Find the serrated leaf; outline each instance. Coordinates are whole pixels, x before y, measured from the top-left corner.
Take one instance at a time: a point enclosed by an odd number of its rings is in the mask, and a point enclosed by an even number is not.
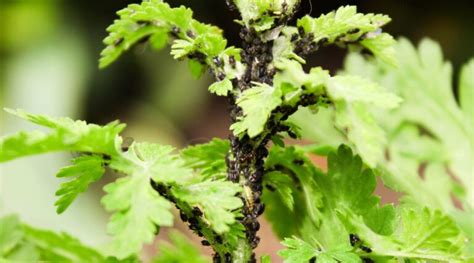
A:
[[[242,188],[237,184],[226,181],[205,181],[187,186],[179,187],[172,189],[173,194],[179,199],[191,205],[199,208],[204,213],[203,217],[218,235],[229,231],[229,225],[236,223],[235,216],[231,211],[241,207],[242,203],[241,199],[234,195],[242,191]]]
[[[25,156],[56,151],[70,151],[91,152],[112,155],[116,154],[116,146],[121,140],[118,135],[126,126],[117,122],[113,122],[103,126],[92,124],[88,124],[83,121],[74,121],[68,118],[53,118],[43,115],[32,114],[19,110],[15,111],[11,110],[6,110],[10,113],[13,114],[37,124],[52,129],[49,133],[37,131],[29,132],[20,132],[13,135],[2,137],[0,140],[0,147],[2,150],[0,153],[0,162],[7,161]]]
[[[107,194],[102,199],[102,203],[107,211],[116,213],[112,216],[107,228],[109,233],[113,235],[113,239],[108,249],[108,253],[115,256],[121,260],[140,251],[143,244],[151,243],[154,239],[157,230],[157,226],[171,226],[173,222],[173,216],[170,210],[172,206],[171,203],[162,197],[151,187],[150,178],[142,174],[138,174],[133,176],[119,179],[115,182],[105,186],[104,190]]]
[[[392,36],[386,33],[381,33],[374,36],[368,36],[359,43],[366,48],[382,61],[392,66],[396,66],[397,62],[394,45],[397,43]]]
[[[57,213],[61,213],[65,211],[80,193],[85,192],[90,184],[100,179],[106,170],[103,168],[104,162],[102,157],[94,155],[86,155],[77,158],[72,161],[73,165],[61,169],[56,176],[59,178],[69,177],[73,177],[73,179],[67,182],[61,184],[59,189],[55,193],[59,198],[55,204],[57,207]]]
[[[35,262],[39,261],[58,262],[104,262],[105,258],[100,253],[93,249],[80,243],[78,240],[65,233],[56,233],[49,231],[37,229],[20,222],[17,216],[12,215],[0,217],[0,259],[9,262]]]
[[[99,65],[102,69],[116,60],[122,53],[128,50],[142,40],[149,38],[153,47],[160,49],[166,44],[170,34],[177,39],[173,42],[172,51],[172,55],[178,59],[196,53],[200,53],[210,58],[223,52],[227,44],[222,35],[222,31],[217,27],[198,22],[192,18],[193,14],[191,10],[182,6],[174,8],[159,0],[153,0],[149,1],[144,1],[140,4],[132,4],[117,13],[119,17],[112,25],[107,28],[109,34],[104,40],[105,47],[101,54]]]
[[[195,79],[199,79],[203,74],[206,68],[202,63],[196,60],[192,59],[188,60],[188,66],[190,70],[192,75]]]
[[[375,31],[390,21],[389,17],[385,15],[373,14],[365,14],[357,13],[357,10],[356,6],[343,6],[334,11],[316,18],[313,18],[308,15],[298,20],[297,25],[303,28],[306,33],[314,33],[314,41],[317,42],[324,38],[330,43],[337,41],[346,41],[350,42],[356,40],[364,34]]]
[[[251,138],[256,136],[262,132],[265,124],[273,110],[280,105],[282,101],[281,97],[282,91],[278,88],[273,87],[266,84],[256,83],[254,88],[245,90],[237,100],[237,104],[242,108],[244,116],[237,122],[231,125],[231,130],[237,135],[246,132]]]
[[[215,82],[209,86],[209,91],[219,96],[227,96],[229,91],[231,91],[233,88],[232,82],[228,79],[226,78],[220,81],[216,82]]]
[[[228,140],[225,140],[214,138],[209,143],[190,146],[186,148],[181,151],[181,155],[184,161],[186,166],[191,168],[197,171],[202,175],[204,179],[225,179],[227,175],[227,167],[225,161],[226,156],[230,148]]]

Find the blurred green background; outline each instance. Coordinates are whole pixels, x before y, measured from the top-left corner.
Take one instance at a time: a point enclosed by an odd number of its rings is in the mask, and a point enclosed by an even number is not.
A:
[[[92,1],[28,0],[0,0],[0,103],[2,107],[21,108],[32,112],[83,119],[101,124],[117,119],[128,124],[125,136],[131,136],[138,141],[142,140],[172,144],[179,147],[208,140],[213,137],[227,137],[229,124],[225,99],[209,95],[206,90],[211,80],[208,76],[196,81],[191,77],[186,64],[173,61],[166,52],[153,53],[147,45],[137,46],[109,68],[99,71],[96,63],[102,48],[101,40],[106,36],[105,28],[115,19],[116,11],[135,1],[115,0]],[[105,227],[107,216],[97,201],[102,194],[101,185],[96,185],[92,191],[79,197],[78,201],[63,215],[57,217],[54,207],[54,193],[59,181],[53,176],[60,167],[67,165],[72,153],[65,153],[27,158],[9,163],[0,165],[0,213],[18,213],[23,220],[36,226],[67,231],[90,244],[102,244],[106,240]],[[310,13],[314,16],[330,11],[341,5],[356,4],[361,12],[380,12],[390,15],[394,20],[384,29],[396,36],[406,36],[416,43],[425,35],[440,42],[447,58],[453,62],[455,71],[474,53],[474,8],[471,1],[434,2],[428,1],[367,0],[363,1],[306,1],[302,3],[301,15]],[[195,18],[220,26],[231,44],[239,45],[238,32],[240,27],[231,21],[239,17],[226,9],[224,0],[202,1],[167,1],[173,6],[184,4],[195,10]],[[341,66],[345,51],[335,48],[324,48],[309,59],[309,65],[322,65],[334,72]],[[1,112],[0,117],[1,135],[33,127]]]

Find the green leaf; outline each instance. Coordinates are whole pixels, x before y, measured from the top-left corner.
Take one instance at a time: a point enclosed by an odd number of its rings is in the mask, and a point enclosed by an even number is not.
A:
[[[271,263],[271,257],[268,255],[264,255],[260,257],[260,262],[263,263]]]
[[[29,132],[20,132],[13,135],[2,137],[0,140],[0,147],[2,150],[0,153],[0,162],[8,161],[13,159],[31,155],[57,151],[71,151],[90,152],[102,154],[112,155],[116,154],[117,145],[120,145],[121,139],[118,135],[126,126],[115,121],[104,126],[100,126],[93,124],[88,124],[83,121],[74,121],[68,118],[53,118],[43,115],[31,114],[21,110],[14,111],[6,109],[6,111],[34,123],[52,129],[49,133],[37,131]]]
[[[282,173],[278,171],[273,171],[265,174],[264,183],[268,189],[270,189],[278,195],[282,202],[288,209],[292,211],[294,207],[294,199],[292,194],[293,192],[291,185],[293,182],[289,177]]]
[[[398,109],[387,111],[381,109],[374,111],[378,123],[387,135],[386,158],[379,159],[378,166],[384,171],[383,176],[384,183],[396,190],[407,194],[404,200],[441,210],[457,221],[472,241],[474,237],[474,229],[463,222],[471,220],[473,216],[474,199],[473,176],[473,140],[472,117],[469,117],[469,102],[473,97],[468,95],[472,87],[469,80],[472,62],[468,63],[461,72],[459,84],[459,105],[454,97],[452,85],[452,69],[450,63],[445,61],[439,44],[429,39],[423,39],[417,48],[406,39],[401,39],[395,47],[399,65],[396,70],[376,61],[367,61],[359,54],[351,54],[345,61],[345,71],[349,74],[363,76],[379,83],[387,90],[395,93],[404,100]],[[461,210],[454,206],[451,200],[453,193],[466,209]],[[425,165],[424,179],[419,176],[419,169]],[[364,130],[374,130],[368,122]],[[450,173],[445,169],[448,165]],[[452,178],[453,173],[457,179]]]
[[[108,232],[113,235],[113,239],[108,249],[108,253],[115,256],[120,259],[124,259],[131,255],[140,251],[144,243],[150,244],[154,239],[157,230],[157,226],[171,226],[173,223],[173,216],[170,210],[172,206],[171,203],[159,195],[151,186],[149,177],[143,174],[136,174],[136,175],[119,179],[115,182],[107,185],[104,189],[107,194],[103,197],[102,203],[108,212],[115,212],[108,225]]]
[[[375,31],[379,28],[390,22],[390,18],[386,15],[374,14],[365,14],[357,13],[357,9],[356,6],[343,6],[337,10],[317,18],[313,18],[308,15],[298,20],[297,25],[303,28],[306,34],[313,33],[314,35],[314,41],[317,42],[326,38],[329,43],[332,43],[336,41],[343,41],[352,42],[358,39],[364,34]]]
[[[119,179],[115,182],[107,185],[104,189],[108,194],[101,200],[107,211],[115,212],[108,226],[108,232],[115,236],[108,252],[121,260],[141,250],[143,243],[152,243],[158,226],[171,226],[173,222],[173,216],[170,211],[171,203],[156,192],[151,185],[152,178],[156,183],[175,184],[183,184],[188,182],[192,176],[191,170],[185,167],[183,162],[178,155],[171,154],[173,147],[144,143],[133,143],[128,151],[119,158],[113,158],[110,163],[111,167],[130,176]],[[139,231],[136,226],[140,226]]]
[[[465,64],[462,68],[460,75],[459,86],[460,84],[459,91],[459,95],[461,107],[463,111],[467,116],[467,118],[473,123],[470,125],[474,125],[474,58],[469,60],[469,62]]]
[[[227,96],[229,91],[232,91],[233,87],[232,82],[228,79],[226,78],[220,81],[216,82],[215,82],[209,87],[209,91],[219,96]]]
[[[57,207],[57,213],[61,213],[65,211],[79,194],[86,191],[89,185],[90,184],[100,179],[106,170],[103,168],[104,162],[102,157],[94,155],[86,155],[77,158],[72,161],[73,165],[61,169],[56,176],[59,178],[68,177],[76,177],[68,182],[61,184],[59,189],[56,192],[56,196],[60,197],[55,204]]]
[[[396,42],[392,36],[386,33],[382,33],[380,34],[376,34],[373,36],[369,34],[367,37],[360,42],[361,45],[369,50],[377,57],[382,61],[392,66],[397,66],[397,61],[394,46]]]
[[[237,7],[245,24],[248,25],[252,25],[261,31],[271,28],[269,24],[268,20],[277,17],[291,16],[299,4],[299,0],[236,0],[232,2],[237,6]],[[273,27],[273,19],[271,24]]]
[[[227,167],[225,162],[226,156],[230,148],[228,140],[224,140],[216,138],[213,138],[209,143],[192,146],[187,147],[181,151],[181,156],[184,161],[186,166],[191,168],[197,171],[202,175],[204,179],[225,179],[227,176]]]
[[[335,101],[344,101],[349,103],[358,102],[362,102],[367,104],[371,104],[384,109],[392,109],[398,107],[401,102],[400,98],[386,91],[378,84],[367,79],[356,76],[333,76],[327,87],[327,92],[330,98]]]
[[[379,126],[374,118],[367,109],[369,107],[361,103],[350,103],[341,102],[336,103],[335,122],[335,126],[346,133],[350,144],[363,157],[365,162],[372,167],[375,167],[384,157],[384,150],[387,142],[384,130]]]
[[[229,225],[236,223],[235,216],[231,211],[242,207],[242,200],[234,195],[242,191],[242,188],[237,184],[227,181],[206,181],[202,182],[186,186],[174,188],[172,190],[173,194],[179,199],[193,206],[200,208],[204,215],[203,216],[204,220],[211,226],[213,230],[219,234],[221,234],[229,231]]]
[[[270,116],[272,111],[281,104],[282,100],[281,98],[282,92],[280,89],[261,83],[256,83],[253,88],[245,90],[237,100],[237,104],[242,108],[244,116],[239,121],[231,125],[231,130],[237,135],[241,134],[245,132],[252,138],[260,134],[263,130],[266,122]]]
[[[198,263],[205,263],[210,262],[208,258],[201,255],[199,250],[182,234],[176,231],[172,231],[169,236],[171,243],[164,241],[160,241],[158,248],[159,248],[158,255],[152,259],[151,263],[187,263],[191,261]]]
[[[115,20],[113,24],[107,28],[109,35],[104,39],[105,49],[102,51],[99,66],[103,68],[109,65],[113,62],[124,52],[128,50],[141,41],[149,38],[153,48],[160,49],[168,42],[169,34],[177,39],[173,41],[172,50],[172,55],[178,59],[198,53],[204,54],[209,60],[213,57],[222,53],[227,45],[226,41],[222,35],[222,31],[217,27],[201,23],[192,18],[193,14],[191,10],[182,6],[174,8],[159,0],[153,0],[149,1],[144,1],[140,4],[131,4],[126,8],[118,12],[119,19]]]
[[[5,256],[11,252],[20,242],[23,238],[24,234],[19,221],[18,217],[14,215],[11,215],[0,218],[0,225],[2,226],[0,229],[0,256]]]
[[[190,70],[193,77],[197,79],[198,79],[204,74],[205,70],[205,65],[198,61],[193,59],[190,59],[188,62],[188,66]]]
[[[363,225],[357,222],[358,220],[351,217],[345,218],[346,223],[352,230],[357,232],[359,236],[365,243],[371,247],[373,255],[424,260],[439,262],[465,262],[466,258],[462,253],[465,240],[456,224],[448,217],[444,215],[439,211],[433,210],[407,207],[401,206],[399,210],[401,221],[397,229],[392,236],[381,236],[374,233]]]
[[[278,252],[279,256],[283,257],[285,259],[284,263],[294,263],[307,262],[311,259],[317,255],[317,250],[307,243],[300,239],[296,238],[285,238],[282,244],[288,248],[287,250],[282,250]]]
[[[359,256],[355,253],[341,247],[340,249],[327,251],[321,251],[302,240],[295,237],[291,238],[287,238],[281,243],[287,247],[287,249],[278,251],[278,254],[284,258],[284,262],[287,263],[307,262],[313,259],[317,262],[330,263],[346,262],[351,263],[358,263],[362,262]]]
[[[9,262],[35,262],[39,261],[58,262],[104,262],[106,258],[97,251],[82,244],[76,239],[63,232],[59,234],[49,231],[37,229],[21,223],[16,215],[11,215],[0,218],[0,259],[5,259]]]

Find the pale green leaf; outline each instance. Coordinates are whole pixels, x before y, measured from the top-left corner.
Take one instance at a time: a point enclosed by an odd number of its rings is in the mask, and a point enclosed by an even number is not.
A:
[[[261,133],[264,129],[265,124],[274,109],[280,105],[282,101],[281,97],[282,91],[278,88],[273,87],[266,84],[256,83],[254,87],[243,92],[237,100],[237,104],[242,108],[243,112],[242,119],[232,125],[231,128],[235,134],[241,134],[245,132],[252,138]]]
[[[61,184],[59,189],[55,193],[59,198],[55,204],[57,207],[57,213],[61,213],[65,211],[78,195],[88,189],[89,184],[93,183],[101,178],[105,171],[102,157],[94,155],[84,155],[73,160],[73,165],[61,169],[56,176],[59,178],[68,177],[74,177],[69,181]]]
[[[109,223],[107,228],[109,233],[113,235],[113,239],[108,249],[108,253],[122,259],[141,251],[143,244],[150,244],[153,240],[158,230],[157,226],[171,226],[173,222],[173,216],[170,210],[172,206],[171,203],[159,195],[152,187],[150,183],[150,178],[142,174],[137,174],[132,176],[119,179],[115,182],[107,185],[104,189],[107,193],[102,199],[102,203],[108,212],[115,212]]]
[[[375,31],[390,21],[388,16],[376,14],[365,14],[357,13],[357,8],[354,6],[344,6],[337,9],[337,10],[317,18],[313,18],[308,15],[298,20],[297,25],[303,28],[306,33],[314,33],[314,42],[319,42],[320,40],[325,39],[330,43],[337,41],[346,41],[350,42],[356,40],[361,36],[366,33]]]
[[[15,111],[11,110],[6,110],[9,112],[34,123],[52,129],[49,133],[37,131],[29,132],[20,132],[16,134],[3,137],[0,140],[0,162],[7,161],[25,156],[56,151],[74,151],[100,153],[110,155],[116,154],[117,150],[116,146],[121,140],[118,134],[124,129],[125,125],[117,122],[113,122],[103,126],[92,124],[88,124],[83,121],[74,121],[68,118],[53,118],[43,115],[32,114],[19,110]]]
[[[462,69],[460,74],[459,87],[459,95],[461,107],[469,120],[473,123],[471,124],[474,125],[474,59],[470,59],[469,62],[464,65]]]
[[[367,79],[362,78],[358,76],[334,76],[329,82],[327,88],[327,92],[330,98],[335,101],[344,101],[349,103],[358,102],[374,105],[381,108],[388,109],[396,108],[401,102],[400,98],[386,91],[378,84]]]
[[[397,62],[394,45],[397,43],[392,36],[386,33],[380,33],[382,34],[377,34],[373,36],[369,34],[366,38],[361,41],[360,44],[369,50],[377,57],[382,61],[392,66],[396,66]]]
[[[215,82],[210,86],[209,87],[209,91],[219,96],[227,96],[229,91],[231,91],[233,87],[232,82],[228,79],[226,78],[220,81],[216,82]]]

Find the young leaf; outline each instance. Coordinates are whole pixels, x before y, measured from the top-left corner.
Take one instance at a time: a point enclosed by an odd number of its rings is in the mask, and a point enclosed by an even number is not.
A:
[[[244,115],[241,120],[231,125],[231,130],[237,135],[246,132],[251,138],[256,136],[262,132],[265,124],[273,110],[280,105],[282,101],[281,99],[282,91],[278,88],[273,87],[266,84],[256,83],[254,87],[243,92],[237,100],[237,104],[242,108]]]
[[[369,34],[369,35],[359,43],[366,48],[382,61],[392,66],[396,66],[398,62],[397,61],[394,46],[396,42],[392,36],[386,33],[381,33],[374,36]]]
[[[174,8],[159,0],[152,0],[150,1],[144,1],[140,4],[131,4],[126,8],[118,12],[119,19],[115,20],[113,24],[107,28],[109,35],[104,39],[105,49],[102,51],[99,66],[103,68],[109,65],[113,62],[124,52],[128,50],[136,44],[141,41],[149,38],[154,48],[159,49],[163,47],[167,43],[169,36],[176,38],[173,43],[171,53],[175,59],[187,57],[194,58],[196,54],[205,55],[203,59],[208,61],[198,61],[212,66],[211,58],[222,54],[226,47],[227,42],[222,35],[222,31],[217,27],[201,23],[192,18],[193,14],[191,10],[182,6]],[[202,71],[192,67],[195,76]]]
[[[76,177],[68,182],[62,183],[60,187],[56,192],[56,196],[60,197],[55,204],[57,207],[57,213],[61,213],[65,211],[74,200],[80,193],[85,192],[90,184],[100,179],[106,170],[103,168],[104,162],[102,157],[95,155],[84,155],[73,160],[73,165],[61,169],[56,176],[59,178],[68,177]]]
[[[201,252],[182,234],[176,231],[172,231],[169,236],[171,243],[166,242],[164,241],[160,242],[158,247],[159,249],[157,256],[152,259],[151,263],[187,263],[191,261],[198,263],[206,263],[210,260],[199,253]]]
[[[461,71],[460,75],[459,86],[460,84],[459,91],[459,95],[461,107],[463,111],[466,115],[468,119],[472,122],[472,125],[474,125],[474,58],[469,60],[469,62],[464,65]]]
[[[343,6],[337,10],[317,18],[313,18],[307,15],[297,21],[297,25],[302,28],[306,34],[313,33],[314,41],[317,43],[323,40],[329,43],[339,42],[352,42],[356,41],[366,34],[377,30],[392,20],[388,16],[377,14],[365,14],[357,13],[357,9],[356,6]]]
[[[209,91],[219,96],[227,96],[228,92],[232,90],[233,86],[232,87],[232,82],[228,79],[226,78],[220,81],[216,82],[215,82],[209,87]]]

